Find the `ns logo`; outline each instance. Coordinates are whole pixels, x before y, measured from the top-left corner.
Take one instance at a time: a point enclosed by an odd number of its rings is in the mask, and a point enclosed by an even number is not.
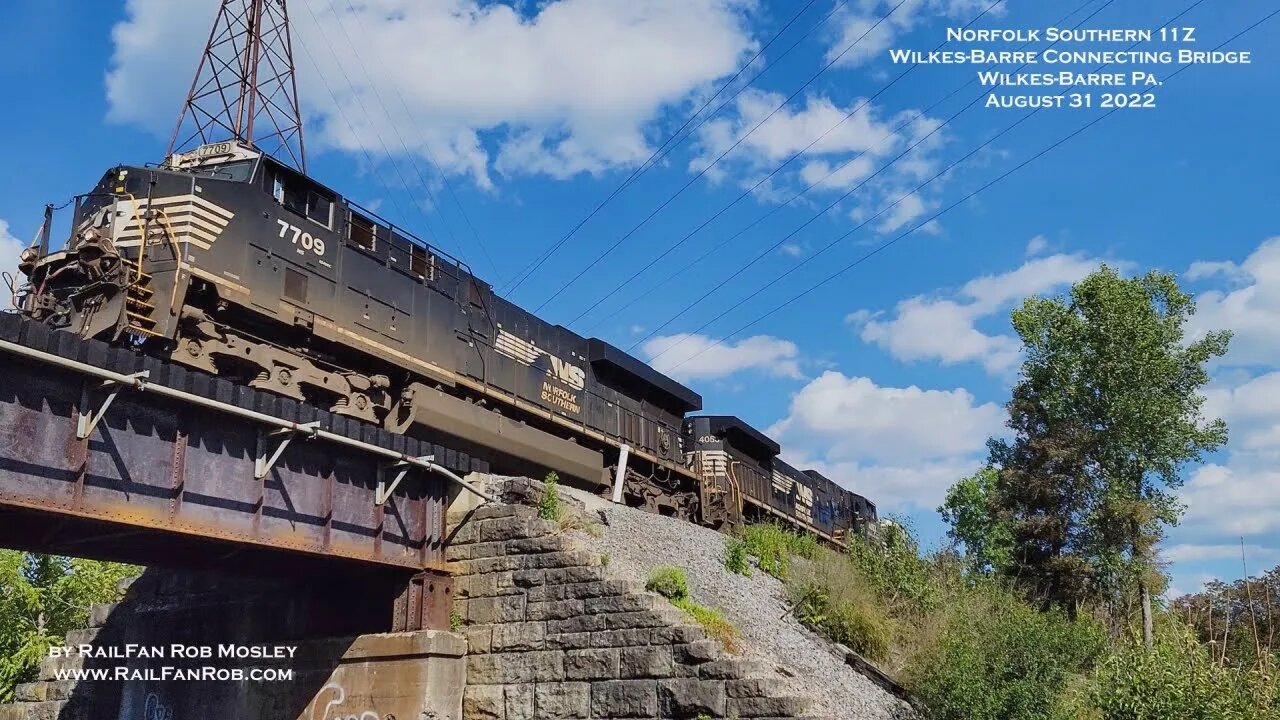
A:
[[[549,372],[552,376],[569,386],[577,390],[583,390],[585,386],[585,373],[583,369],[564,361],[557,357],[548,353],[551,366]]]

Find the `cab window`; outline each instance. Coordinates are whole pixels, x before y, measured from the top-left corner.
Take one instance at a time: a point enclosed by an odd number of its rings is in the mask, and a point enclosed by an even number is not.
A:
[[[263,174],[264,189],[284,207],[326,228],[332,227],[332,211],[334,200],[333,196],[305,178],[282,168],[267,165]]]

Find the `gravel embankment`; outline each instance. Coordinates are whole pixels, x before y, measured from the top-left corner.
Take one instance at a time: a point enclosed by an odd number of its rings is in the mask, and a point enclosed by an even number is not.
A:
[[[743,635],[743,656],[757,661],[787,684],[793,694],[813,699],[810,714],[846,720],[916,719],[917,715],[910,707],[847,666],[833,644],[801,626],[789,612],[783,583],[755,568],[750,578],[731,573],[723,568],[725,535],[705,527],[613,504],[593,494],[566,488],[566,492],[586,504],[586,518],[599,521],[601,511],[607,520],[598,539],[578,530],[573,534],[584,548],[608,557],[609,575],[645,581],[654,567],[668,565],[685,568],[694,601],[721,610]]]

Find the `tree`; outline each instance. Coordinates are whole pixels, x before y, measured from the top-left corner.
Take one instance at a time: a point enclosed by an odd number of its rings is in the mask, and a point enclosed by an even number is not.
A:
[[[85,626],[91,604],[118,600],[120,580],[138,573],[137,567],[96,561],[0,550],[0,702],[11,702],[16,684],[34,680],[41,660],[46,656],[51,645],[62,643],[66,631]]]
[[[1011,565],[1012,556],[1013,532],[1010,524],[994,516],[998,478],[997,470],[989,465],[962,479],[950,488],[942,506],[937,509],[949,527],[948,534],[954,545],[962,545],[971,571],[986,574],[1002,572]]]
[[[987,521],[1009,523],[1013,533],[1012,572],[1042,600],[1063,605],[1093,600],[1117,602],[1135,589],[1143,609],[1144,639],[1151,643],[1151,590],[1164,579],[1155,563],[1153,548],[1182,513],[1172,491],[1181,485],[1181,468],[1227,441],[1225,422],[1203,418],[1201,389],[1207,382],[1206,362],[1225,353],[1231,334],[1220,331],[1187,343],[1184,326],[1195,305],[1170,273],[1150,272],[1140,277],[1123,278],[1105,265],[1073,286],[1068,297],[1030,298],[1012,313],[1012,321],[1027,353],[1008,408],[1013,441],[991,441],[991,462],[998,472]]]

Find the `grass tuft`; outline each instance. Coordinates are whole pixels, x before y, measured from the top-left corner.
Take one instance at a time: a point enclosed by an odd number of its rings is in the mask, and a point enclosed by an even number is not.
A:
[[[727,651],[734,653],[739,651],[738,631],[719,611],[698,604],[690,598],[686,574],[682,567],[664,566],[653,569],[646,584],[646,589],[667,597],[675,606],[685,611],[706,631],[707,635],[719,641]]]
[[[757,564],[763,571],[780,579],[785,579],[790,568],[790,559],[792,555],[812,560],[818,557],[820,549],[816,536],[808,533],[795,533],[775,523],[761,523],[744,526],[740,532],[742,540],[745,544],[747,553],[757,559]]]
[[[660,594],[674,602],[687,599],[689,595],[687,579],[685,572],[682,568],[670,566],[664,566],[653,569],[646,583],[646,589]]]
[[[725,545],[724,566],[727,571],[749,577],[752,573],[748,557],[747,544],[739,538],[728,538]]]

